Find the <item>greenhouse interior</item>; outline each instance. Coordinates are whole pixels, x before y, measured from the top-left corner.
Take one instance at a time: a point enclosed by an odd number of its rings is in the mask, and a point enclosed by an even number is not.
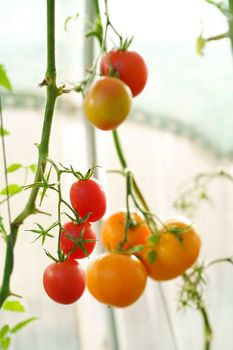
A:
[[[42,1],[8,0],[0,4],[0,226],[0,350],[233,350],[233,165],[233,0],[128,1],[120,0],[46,0]]]

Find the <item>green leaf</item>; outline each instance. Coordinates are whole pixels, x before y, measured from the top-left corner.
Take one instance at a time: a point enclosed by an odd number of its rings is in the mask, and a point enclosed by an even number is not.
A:
[[[160,240],[160,235],[158,234],[154,234],[150,236],[148,240],[150,241],[148,242],[154,243],[158,243]]]
[[[9,325],[4,325],[0,330],[0,340],[2,340],[10,330],[10,329]]]
[[[32,317],[30,318],[25,320],[19,323],[12,328],[10,332],[12,333],[16,333],[23,328],[33,321],[39,319],[36,317]]]
[[[14,300],[10,301],[12,300],[8,300],[6,301],[5,301],[3,305],[3,309],[7,311],[18,312],[25,312],[25,308],[24,307],[19,301],[15,300],[14,302]]]
[[[10,344],[11,342],[11,338],[9,337],[5,337],[7,338],[3,338],[0,342],[1,348],[2,350],[6,350],[9,349]]]
[[[36,173],[37,164],[36,166],[36,164],[32,164],[27,167],[34,173]]]
[[[149,252],[147,257],[150,264],[153,264],[156,260],[157,256],[157,252],[154,250],[153,250]]]
[[[144,249],[144,245],[139,245],[135,246],[126,251],[127,254],[134,254],[138,253],[138,252],[143,250]]]
[[[15,163],[11,164],[11,165],[7,167],[7,172],[9,173],[14,172],[19,169],[22,168],[22,165],[18,163]]]
[[[3,136],[7,136],[11,134],[10,133],[9,131],[5,129],[1,130],[1,125],[0,123],[0,128],[1,131],[0,134],[1,137],[3,132]]]
[[[7,89],[7,90],[12,91],[12,87],[9,79],[8,78],[7,74],[3,65],[0,65],[0,85]]]
[[[202,35],[203,34],[199,35],[196,41],[196,50],[198,55],[203,56],[204,54],[203,50],[204,50],[206,44],[206,40],[205,40]]]
[[[22,191],[22,187],[16,184],[10,184],[8,187],[8,192],[10,196],[12,196]],[[7,193],[7,189],[6,187],[4,188],[0,191],[0,195],[6,195]]]

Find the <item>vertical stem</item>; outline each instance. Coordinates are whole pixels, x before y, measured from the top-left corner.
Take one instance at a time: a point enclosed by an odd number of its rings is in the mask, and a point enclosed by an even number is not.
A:
[[[206,309],[204,307],[200,307],[200,311],[203,319],[204,325],[204,350],[210,350],[211,348],[211,344],[213,333],[212,334],[212,329],[210,324],[208,315]]]
[[[49,147],[49,142],[56,99],[58,96],[58,90],[56,84],[55,50],[55,0],[47,0],[47,67],[45,80],[47,87],[47,91],[46,106],[44,116],[44,120],[42,132],[41,141],[38,147],[39,154],[36,172],[34,182],[40,182],[46,166],[46,159],[48,155]],[[10,233],[7,237],[7,243],[5,261],[2,283],[0,291],[0,308],[7,297],[11,294],[10,285],[10,279],[13,271],[14,261],[14,248],[18,233],[19,227],[28,216],[36,212],[36,204],[35,204],[39,189],[39,188],[34,187],[31,192],[27,202],[23,210],[15,219],[11,224]]]

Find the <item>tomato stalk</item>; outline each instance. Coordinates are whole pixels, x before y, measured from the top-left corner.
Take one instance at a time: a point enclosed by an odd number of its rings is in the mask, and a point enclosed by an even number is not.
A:
[[[55,0],[47,0],[47,68],[45,78],[41,85],[46,85],[47,89],[46,107],[44,114],[44,118],[41,141],[38,147],[39,154],[38,159],[37,168],[35,176],[34,183],[41,181],[46,167],[46,160],[48,155],[50,135],[56,100],[59,94],[59,90],[56,84],[55,46]],[[11,296],[10,281],[13,270],[14,262],[14,248],[17,238],[19,228],[27,217],[33,214],[37,213],[36,204],[36,200],[38,195],[39,187],[34,187],[32,189],[27,202],[23,210],[13,221],[10,226],[10,232],[8,236],[7,235],[5,262],[2,283],[0,291],[0,308],[8,296]]]

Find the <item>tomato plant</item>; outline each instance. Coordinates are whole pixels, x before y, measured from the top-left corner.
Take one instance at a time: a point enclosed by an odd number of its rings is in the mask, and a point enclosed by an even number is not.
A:
[[[43,282],[44,288],[49,297],[53,300],[58,303],[65,304],[69,304],[73,303],[79,299],[82,295],[85,289],[86,282],[85,281],[85,274],[80,264],[75,260],[69,258],[62,262],[52,263],[45,269],[43,277]]]
[[[118,248],[121,243],[124,239],[126,219],[126,212],[122,211],[118,211],[107,218],[103,223],[101,229],[101,240],[103,245],[105,249],[109,250],[113,250]],[[146,223],[139,214],[135,212],[131,212],[131,216],[132,222],[127,231],[127,237],[126,241],[123,246],[123,249],[126,250],[133,246],[137,245],[144,244],[149,236],[151,235],[151,231]]]
[[[200,236],[196,228],[188,218],[177,216],[170,219],[165,222],[165,227],[161,229],[159,242],[155,243],[149,243],[141,254],[143,263],[148,271],[148,275],[152,278],[160,281],[172,279],[182,274],[187,269],[194,264],[198,257],[201,245]],[[154,257],[153,261],[151,261],[150,256]]]
[[[89,256],[94,249],[96,244],[96,235],[94,230],[91,224],[87,222],[81,224],[77,224],[71,221],[63,225],[63,229],[61,233],[60,243],[62,251],[67,255],[69,254],[76,244],[77,240],[79,240],[79,244],[78,244],[76,249],[71,253],[70,257],[74,259],[81,259]]]
[[[111,130],[115,129],[125,120],[129,113],[131,108],[131,99],[132,101],[131,93],[127,85],[120,80],[116,78],[112,77],[105,77],[98,80],[91,86],[84,99],[84,104],[83,104],[85,113],[90,122],[91,122],[98,128],[104,130]]]
[[[108,76],[112,74],[117,74],[122,81],[129,86],[134,97],[138,95],[143,90],[145,86],[147,81],[148,73],[147,67],[143,58],[137,52],[125,50],[113,50],[103,55],[100,64],[100,71],[102,75]]]
[[[89,212],[90,214],[88,221],[93,222],[98,220],[105,214],[106,208],[106,196],[103,188],[101,184],[95,178],[90,178],[86,180],[79,180],[73,183],[70,189],[70,199],[72,207],[79,213],[80,217],[85,217]]]
[[[105,304],[118,307],[125,307],[135,302],[142,294],[146,285],[147,275],[145,268],[138,258],[132,256],[107,252],[98,256],[95,260],[90,263],[87,269],[87,287],[91,294],[99,301]]]

